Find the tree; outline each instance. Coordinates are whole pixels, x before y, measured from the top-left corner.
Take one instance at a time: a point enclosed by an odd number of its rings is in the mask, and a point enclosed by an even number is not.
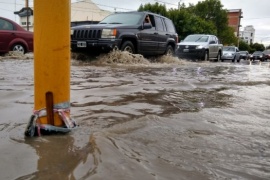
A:
[[[216,29],[213,23],[204,20],[199,17],[192,14],[186,9],[181,8],[181,10],[175,10],[171,9],[168,13],[169,18],[173,21],[177,31],[180,37],[179,39],[184,39],[187,35],[194,34],[217,34]]]
[[[190,8],[192,9],[194,14],[207,21],[208,21],[212,22],[215,26],[217,31],[217,35],[222,42],[228,44],[232,44],[236,45],[237,41],[236,37],[235,39],[234,31],[233,31],[228,27],[228,23],[227,10],[223,9],[223,5],[221,4],[220,0],[207,0],[203,1],[199,1],[198,4]]]
[[[151,12],[165,16],[168,16],[168,13],[166,9],[166,6],[158,3],[156,2],[157,3],[153,4],[148,3],[143,6],[142,3],[140,6],[138,10],[139,11],[147,11]]]
[[[253,50],[256,51],[264,51],[265,49],[265,48],[263,44],[255,43],[250,45]]]
[[[195,5],[190,3],[188,7],[183,3],[181,4],[180,9],[171,9],[167,11],[165,6],[158,3],[152,4],[149,3],[144,5],[140,5],[138,11],[150,11],[170,18],[173,22],[176,28],[176,30],[180,38],[178,39],[182,39],[191,34],[213,34],[218,36],[222,43],[230,45],[237,45],[238,41],[234,34],[234,30],[228,26],[227,10],[223,9],[223,5],[221,4],[220,0],[207,0],[201,1]]]
[[[266,46],[265,50],[266,49],[270,49],[270,45]]]
[[[250,47],[245,41],[241,40],[239,42],[239,49],[243,51],[250,51]]]

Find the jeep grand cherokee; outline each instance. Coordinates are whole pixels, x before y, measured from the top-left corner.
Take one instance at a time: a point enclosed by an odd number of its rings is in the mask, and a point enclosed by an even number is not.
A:
[[[109,51],[113,49],[119,49],[123,51],[129,51],[130,53],[146,55],[151,55],[174,54],[175,49],[178,41],[178,36],[176,32],[175,28],[171,20],[163,16],[154,13],[146,12],[136,12],[127,12],[115,13],[110,15],[105,18],[100,22],[98,24],[84,25],[72,27],[71,32],[71,45],[72,51],[78,51],[82,50],[88,52],[105,51]],[[150,17],[150,22],[146,22],[144,21],[147,15]]]

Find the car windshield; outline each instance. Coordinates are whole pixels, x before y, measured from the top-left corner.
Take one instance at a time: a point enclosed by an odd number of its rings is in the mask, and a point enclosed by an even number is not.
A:
[[[182,41],[187,42],[207,42],[209,37],[204,35],[190,35],[188,36]]]
[[[138,25],[139,23],[142,18],[143,14],[133,13],[118,13],[110,15],[105,18],[100,22],[98,23],[101,24],[117,24],[134,25]]]
[[[240,51],[240,54],[247,54],[247,51]]]
[[[268,50],[270,49],[266,50],[262,53],[266,54],[270,54],[270,50]]]
[[[235,52],[235,47],[223,47],[223,51],[230,51]]]
[[[260,51],[256,51],[252,54],[255,55],[261,55],[263,53]]]

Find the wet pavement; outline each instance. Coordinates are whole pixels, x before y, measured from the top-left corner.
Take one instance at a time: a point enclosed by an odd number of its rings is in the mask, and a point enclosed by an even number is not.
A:
[[[251,64],[243,59],[240,63],[222,62],[195,62],[166,57],[148,60],[138,56],[132,56],[120,53],[97,58],[95,61],[81,61],[72,59],[71,76],[71,115],[80,125],[69,134],[24,138],[24,131],[33,110],[34,93],[33,70],[33,58],[23,58],[1,57],[0,62],[0,160],[0,179],[90,179],[97,180],[101,179],[124,180],[142,179],[149,180],[182,180],[251,179],[249,180],[270,179],[270,129],[269,125],[270,117],[270,71],[269,62],[255,62]]]

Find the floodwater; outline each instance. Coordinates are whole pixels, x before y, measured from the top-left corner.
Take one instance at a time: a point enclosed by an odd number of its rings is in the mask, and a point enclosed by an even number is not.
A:
[[[33,61],[31,57],[23,58],[1,57],[0,62],[0,169],[0,179],[6,180],[15,179],[21,180],[30,179],[62,179],[121,180],[223,180],[232,179],[237,180],[248,179],[253,180],[270,179],[270,85],[270,71],[269,62],[261,62],[250,63],[241,59],[241,63],[221,62],[194,62],[165,57],[156,59],[146,60],[138,56],[132,56],[122,53],[100,57],[91,62],[72,59],[71,76],[71,115],[80,125],[70,133],[63,135],[54,135],[28,138],[24,137],[24,131],[32,113],[34,103]]]

